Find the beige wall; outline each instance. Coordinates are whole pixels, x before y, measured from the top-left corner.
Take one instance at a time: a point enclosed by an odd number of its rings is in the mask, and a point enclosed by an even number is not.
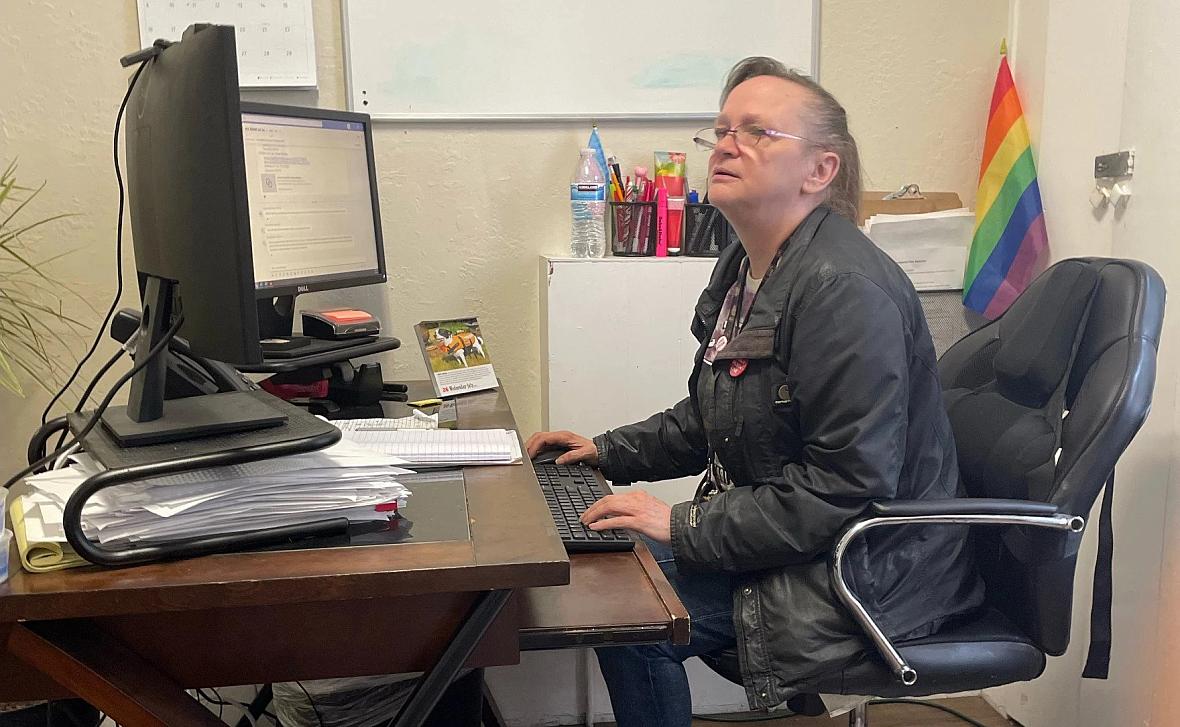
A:
[[[375,141],[390,282],[385,290],[361,292],[359,301],[381,307],[386,328],[412,346],[392,356],[387,378],[422,378],[425,369],[410,339],[412,323],[427,317],[477,313],[523,432],[540,426],[540,394],[536,255],[564,253],[569,228],[566,185],[589,129],[583,123],[456,124],[377,126]],[[871,0],[830,0],[822,3],[821,80],[848,106],[871,187],[890,188],[914,181],[931,190],[949,189],[972,201],[988,99],[1008,12],[1006,2],[967,3],[960,1],[882,3]],[[23,178],[50,182],[40,206],[45,212],[74,211],[81,215],[41,237],[47,250],[80,247],[58,270],[101,308],[113,289],[112,255],[117,194],[110,161],[110,133],[128,73],[117,65],[118,57],[138,46],[135,3],[129,0],[77,3],[51,3],[5,0],[0,49],[0,158],[19,157]],[[315,11],[320,87],[314,92],[252,93],[252,98],[343,107],[344,96],[339,3],[316,0]],[[698,123],[602,123],[603,142],[629,166],[649,163],[652,148],[692,148],[688,140]],[[0,461],[8,471],[21,455],[28,430],[47,398],[34,390],[24,402],[0,392],[6,428],[0,444]],[[690,150],[690,176],[699,187],[705,158]]]
[[[1115,222],[1111,255],[1146,260],[1158,270],[1170,291],[1159,354],[1152,414],[1119,465],[1120,484],[1133,483],[1116,497],[1114,525],[1123,577],[1116,587],[1115,637],[1116,649],[1111,668],[1120,670],[1120,677],[1107,684],[1084,683],[1081,705],[1090,718],[1083,725],[1099,725],[1119,721],[1161,727],[1180,725],[1180,696],[1176,688],[1180,657],[1180,631],[1177,627],[1177,609],[1180,605],[1180,473],[1178,469],[1177,386],[1180,381],[1180,311],[1176,294],[1180,287],[1180,254],[1173,240],[1180,225],[1180,211],[1172,196],[1180,183],[1180,151],[1174,139],[1174,121],[1180,114],[1180,90],[1174,81],[1180,71],[1180,52],[1174,42],[1180,30],[1180,7],[1169,0],[1138,0],[1130,3],[1125,64],[1125,92],[1119,148],[1136,150],[1135,196]]]
[[[1171,197],[1180,176],[1171,122],[1180,111],[1180,96],[1173,81],[1180,65],[1173,41],[1180,26],[1180,9],[1167,1],[1014,0],[1015,75],[1023,93],[1039,100],[1035,109],[1029,108],[1029,123],[1034,139],[1039,138],[1039,176],[1053,258],[1105,254],[1140,259],[1154,266],[1173,290],[1180,271],[1180,258],[1172,241],[1180,219]],[[1087,648],[1098,508],[1094,508],[1079,557],[1074,596],[1073,638],[1067,654],[1051,660],[1044,676],[1036,680],[989,691],[989,697],[1027,727],[1068,724],[1082,726],[1131,725],[1169,726],[1179,724],[1175,671],[1180,664],[1180,634],[1174,617],[1180,601],[1180,538],[1180,487],[1177,483],[1177,384],[1180,356],[1175,310],[1166,311],[1151,415],[1120,461],[1113,513],[1115,540],[1113,631],[1110,678],[1104,681],[1080,679]],[[1093,211],[1087,198],[1093,187],[1093,156],[1119,149],[1136,150],[1135,194],[1124,209]]]

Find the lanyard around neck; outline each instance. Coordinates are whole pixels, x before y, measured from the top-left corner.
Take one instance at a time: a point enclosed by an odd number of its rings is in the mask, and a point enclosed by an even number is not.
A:
[[[741,316],[749,269],[749,257],[744,258],[739,268],[738,275],[738,289],[736,298],[727,318],[723,331],[728,340],[732,340],[746,324],[753,310],[758,295],[763,288],[766,280],[774,271],[786,247],[785,242],[776,253],[762,278],[763,284],[758,287],[744,316]],[[741,315],[740,324],[737,320]]]

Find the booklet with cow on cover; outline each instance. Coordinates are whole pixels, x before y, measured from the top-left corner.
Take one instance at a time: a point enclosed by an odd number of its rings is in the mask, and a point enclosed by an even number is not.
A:
[[[497,382],[489,354],[476,317],[442,320],[424,321],[415,325],[415,333],[437,396],[442,397],[496,388]]]

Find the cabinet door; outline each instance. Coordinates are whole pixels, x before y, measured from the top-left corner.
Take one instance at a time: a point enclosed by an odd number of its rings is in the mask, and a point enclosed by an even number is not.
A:
[[[569,429],[588,436],[645,418],[676,403],[687,394],[687,382],[697,344],[690,331],[693,309],[710,276],[715,260],[706,258],[648,259],[609,258],[598,260],[541,260],[541,288],[542,356],[545,373],[544,426],[548,429]],[[673,502],[690,498],[697,479],[688,478],[648,488],[654,494]]]

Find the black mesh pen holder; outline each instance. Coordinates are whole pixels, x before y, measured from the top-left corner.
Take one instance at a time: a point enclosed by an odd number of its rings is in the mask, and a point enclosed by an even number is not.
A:
[[[685,226],[683,254],[696,257],[716,257],[727,247],[736,241],[736,234],[726,219],[716,207],[703,203],[698,204],[688,203],[685,207]]]
[[[611,202],[609,206],[611,237],[611,251],[613,256],[654,256],[657,237],[656,202]]]

